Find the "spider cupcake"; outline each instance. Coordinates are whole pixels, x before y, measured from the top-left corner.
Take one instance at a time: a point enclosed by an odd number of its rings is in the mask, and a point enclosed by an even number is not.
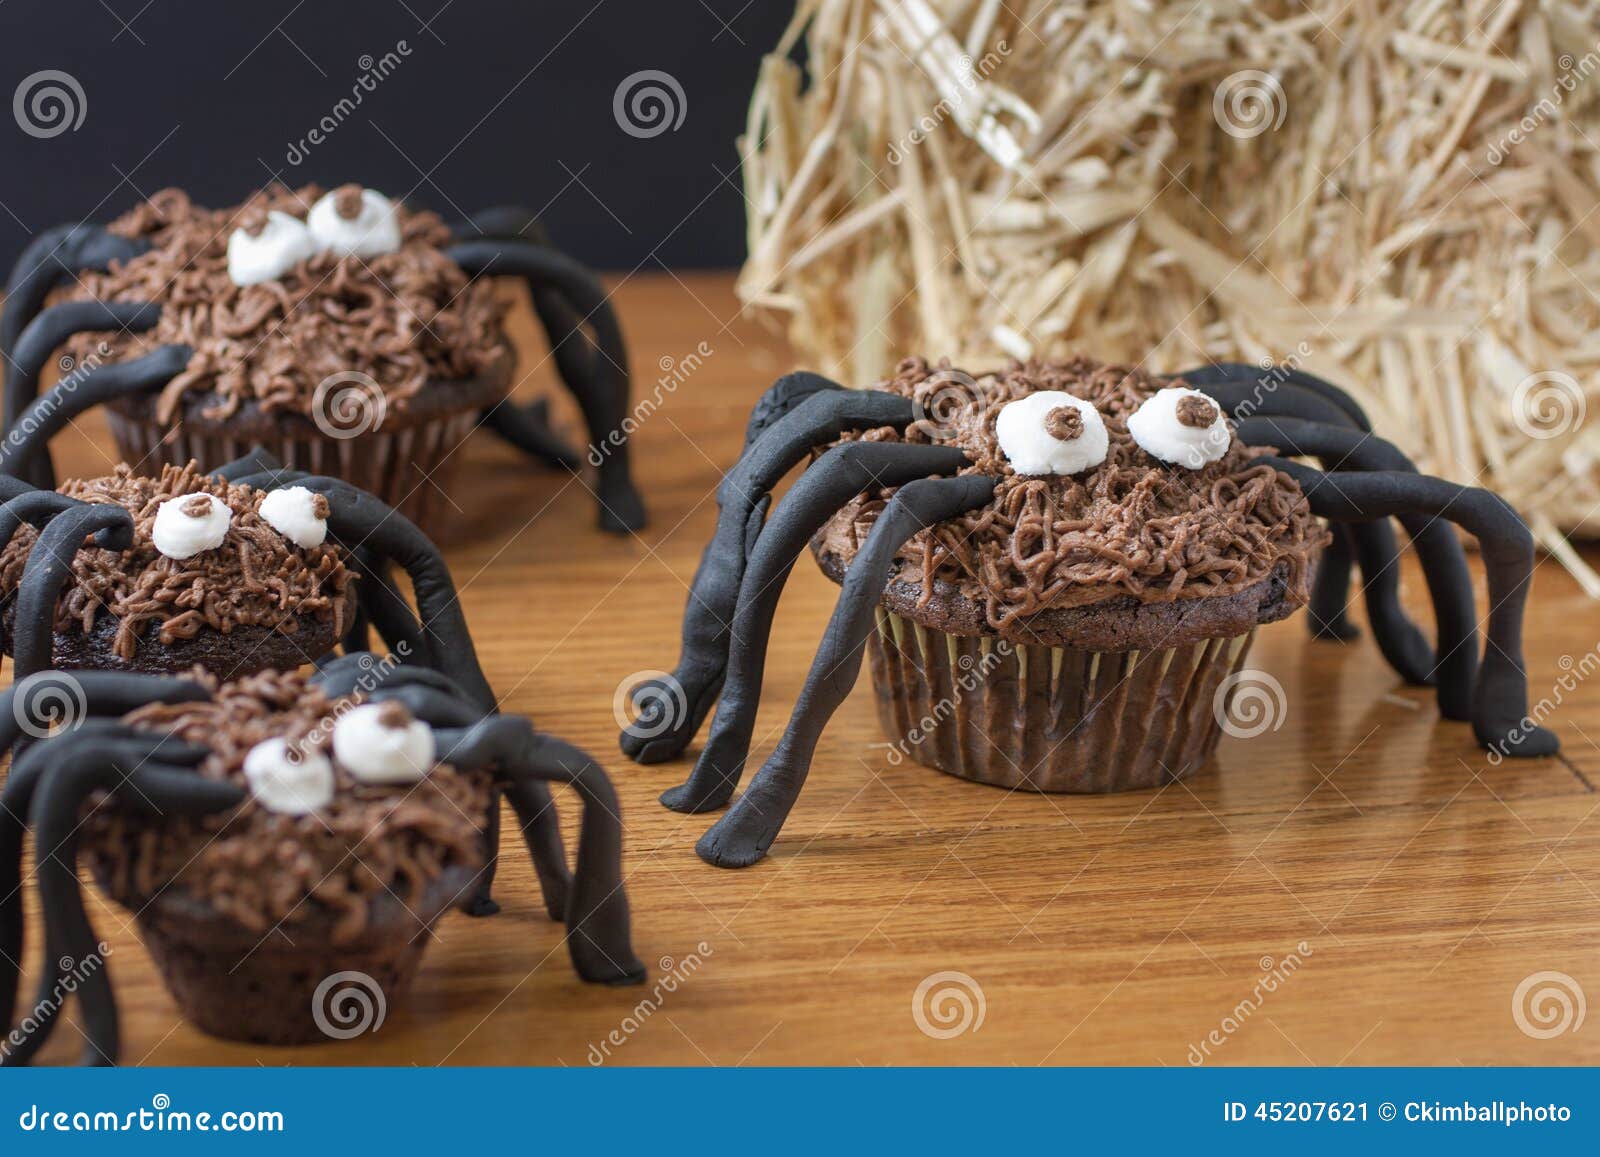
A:
[[[1528,725],[1520,624],[1533,564],[1532,536],[1497,495],[1420,475],[1398,449],[1372,434],[1366,416],[1345,392],[1306,374],[1224,364],[1161,380],[1134,368],[1080,360],[1022,365],[982,377],[912,359],[875,390],[849,391],[809,373],[782,379],[755,407],[743,456],[718,489],[720,516],[684,613],[684,652],[672,677],[636,689],[639,716],[621,738],[625,752],[644,763],[677,756],[722,694],[708,740],[687,783],[662,795],[666,806],[695,813],[728,804],[748,757],[770,624],[790,566],[807,544],[842,593],[788,726],[748,789],[697,846],[706,861],[744,867],[765,855],[799,793],[822,729],[853,686],[864,651],[871,654],[882,726],[913,758],[954,775],[1010,787],[1082,792],[1150,787],[1192,774],[1214,750],[1229,689],[1256,629],[1310,603],[1317,635],[1350,637],[1344,610],[1352,561],[1360,564],[1372,630],[1386,658],[1408,682],[1436,683],[1442,715],[1471,722],[1478,741],[1506,755],[1537,756],[1556,750],[1554,734]],[[1424,566],[1436,622],[1437,651],[1399,607],[1394,517],[1405,527]],[[1479,537],[1489,584],[1488,641],[1480,660],[1472,582],[1452,521]],[[787,470],[814,453],[814,461],[768,520],[769,491]],[[1317,456],[1328,474],[1288,459]]]
[[[357,622],[356,574],[344,549],[328,538],[329,498],[300,486],[270,491],[203,474],[191,463],[181,469],[167,465],[156,478],[142,478],[121,465],[108,477],[66,481],[58,491],[19,490],[0,511],[10,535],[0,551],[0,628],[23,677],[46,666],[176,672],[199,665],[227,676],[298,666],[326,655]],[[62,508],[42,529],[23,521],[30,505],[42,510],[59,502]]]
[[[32,830],[45,937],[38,981],[41,993],[77,992],[88,1064],[115,1063],[120,1047],[115,999],[85,907],[78,872],[80,850],[104,892],[134,915],[147,946],[185,1016],[212,1035],[273,1045],[342,1037],[344,1001],[365,999],[391,1008],[411,982],[437,919],[466,900],[487,863],[484,821],[494,789],[503,789],[517,813],[551,914],[565,922],[572,965],[585,981],[609,984],[637,983],[645,973],[631,946],[628,904],[621,881],[618,804],[604,773],[582,753],[513,716],[486,716],[471,691],[436,673],[353,654],[315,672],[265,672],[234,682],[95,672],[83,679],[87,718],[76,729],[44,738],[18,757],[0,800],[0,1000],[12,1028],[1,1064],[29,1064],[60,1020],[60,999],[42,999],[21,1025],[13,1022],[24,950],[20,868],[24,830]],[[575,872],[568,870],[558,832],[547,822],[549,780],[573,786],[585,806]],[[13,709],[0,712],[0,744],[18,738]],[[0,707],[15,708],[8,689]]]
[[[605,291],[585,269],[548,245],[529,215],[499,209],[450,229],[436,215],[395,204],[374,190],[349,185],[330,191],[274,185],[232,209],[206,210],[175,189],[159,193],[105,228],[83,225],[48,231],[28,248],[12,273],[0,322],[0,351],[7,359],[4,417],[10,431],[57,430],[86,408],[105,403],[122,457],[131,463],[220,465],[251,447],[266,447],[287,465],[343,478],[381,497],[425,526],[448,486],[461,441],[481,423],[539,459],[577,471],[584,459],[551,431],[544,402],[522,407],[509,402],[514,363],[491,278],[503,274],[525,279],[550,340],[555,367],[580,404],[593,446],[605,446],[595,486],[603,528],[620,531],[644,525],[644,507],[632,483],[624,431],[629,389],[625,346]],[[55,485],[48,453],[41,438],[24,447],[0,444],[0,468],[47,490]],[[69,372],[59,387],[39,398],[40,377],[58,349]]]

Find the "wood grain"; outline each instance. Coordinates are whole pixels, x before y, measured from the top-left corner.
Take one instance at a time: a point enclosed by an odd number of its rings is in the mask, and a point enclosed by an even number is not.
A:
[[[1430,693],[1400,686],[1367,639],[1348,646],[1308,641],[1302,617],[1262,631],[1251,661],[1283,683],[1289,705],[1280,727],[1249,740],[1225,739],[1213,764],[1186,784],[1113,798],[1013,795],[888,760],[864,680],[826,733],[805,795],[768,861],[742,873],[709,868],[691,850],[711,819],[666,812],[654,798],[687,774],[688,761],[639,769],[616,753],[613,693],[631,673],[673,666],[682,600],[716,513],[711,490],[736,453],[748,404],[787,364],[781,345],[738,319],[726,275],[633,277],[618,290],[642,397],[705,339],[712,352],[644,418],[634,444],[654,523],[638,538],[600,535],[583,480],[529,469],[485,435],[468,443],[447,547],[489,676],[508,708],[593,751],[610,767],[623,800],[637,947],[656,973],[693,970],[673,991],[592,989],[573,979],[556,927],[542,917],[522,848],[510,847],[498,885],[504,913],[486,921],[451,915],[441,925],[415,988],[373,1036],[312,1048],[269,1050],[209,1040],[181,1021],[123,913],[97,897],[91,912],[110,944],[129,1064],[181,1064],[631,1064],[1126,1063],[1183,1065],[1213,1029],[1210,1063],[1597,1063],[1600,1030],[1531,1038],[1513,1019],[1513,991],[1534,972],[1559,971],[1600,1001],[1600,684],[1576,680],[1551,717],[1566,746],[1562,757],[1491,767],[1464,725],[1441,723]],[[786,719],[836,590],[802,559],[779,611],[754,755],[765,755]],[[1536,699],[1600,641],[1600,612],[1553,561],[1540,562],[1526,642]],[[919,1029],[912,998],[923,979],[948,970],[966,974],[982,993],[982,1026],[942,1040]],[[60,442],[67,473],[101,473],[111,457],[97,416]],[[1249,1008],[1262,968],[1279,970],[1294,952],[1298,970]],[[1406,567],[1407,603],[1426,608],[1419,572]],[[519,337],[531,364],[543,358],[519,314]],[[76,1052],[70,1031],[47,1054],[60,1063]],[[543,366],[520,388],[554,392]],[[577,808],[563,797],[569,834]]]

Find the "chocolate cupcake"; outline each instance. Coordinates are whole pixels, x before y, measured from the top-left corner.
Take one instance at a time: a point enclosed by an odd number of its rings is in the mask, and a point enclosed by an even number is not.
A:
[[[1442,716],[1467,721],[1492,758],[1547,756],[1560,748],[1554,732],[1530,722],[1520,626],[1535,560],[1531,532],[1498,495],[1421,474],[1400,449],[1378,437],[1358,403],[1339,387],[1291,367],[1205,366],[1168,378],[1084,359],[1021,365],[980,377],[913,359],[876,388],[851,390],[804,370],[780,378],[752,407],[743,453],[716,489],[718,516],[685,604],[678,664],[629,689],[636,715],[618,738],[625,754],[645,764],[680,755],[715,704],[716,714],[690,776],[659,798],[680,813],[732,807],[695,845],[707,863],[745,868],[765,857],[801,792],[826,724],[847,698],[869,651],[892,763],[906,754],[959,777],[1044,791],[1097,792],[1170,784],[1203,764],[1246,683],[1241,670],[1254,630],[1310,602],[1317,637],[1355,638],[1346,614],[1353,566],[1359,564],[1370,629],[1387,661],[1406,682],[1435,685]],[[766,653],[780,594],[798,555],[809,548],[842,589],[783,732],[742,795],[733,800],[754,740]],[[1432,644],[1405,612],[1399,596],[1394,518],[1406,529],[1427,581],[1438,642]],[[1456,526],[1479,538],[1488,590],[1487,642],[1480,653],[1473,581]],[[812,460],[778,504],[771,494],[784,474]]]
[[[197,670],[188,679],[96,671],[81,678],[83,725],[42,737],[18,754],[0,797],[0,1003],[10,1029],[0,1066],[30,1064],[62,1019],[61,992],[77,993],[87,1064],[116,1063],[120,1045],[115,998],[81,891],[80,853],[100,887],[130,913],[184,1015],[213,1035],[272,1045],[347,1038],[376,1030],[413,979],[434,924],[450,906],[464,906],[486,874],[499,791],[513,807],[538,877],[547,912],[565,922],[565,946],[582,980],[611,985],[638,983],[646,972],[632,948],[629,909],[621,872],[621,827],[617,799],[603,771],[581,751],[534,729],[527,719],[488,711],[469,680],[358,651],[307,672],[266,672],[225,684]],[[30,829],[44,934],[37,980],[44,998],[18,1023],[15,1019],[25,940],[21,863]],[[569,869],[547,786],[552,781],[572,786],[584,806],[575,871]],[[25,728],[14,713],[16,692],[0,691],[0,749],[11,747]],[[470,638],[454,631],[458,659],[471,654]]]
[[[175,821],[112,802],[86,819],[82,842],[91,871],[107,895],[136,915],[141,935],[184,1015],[212,1035],[267,1044],[298,1043],[327,1038],[329,1014],[314,1001],[319,984],[340,972],[362,972],[387,1001],[399,1000],[417,970],[432,926],[443,912],[467,897],[485,859],[484,823],[493,782],[487,771],[462,772],[435,762],[432,734],[397,701],[359,707],[354,700],[329,698],[302,673],[266,672],[222,686],[206,676],[195,677],[211,694],[209,701],[145,706],[125,716],[124,723],[209,748],[200,775],[240,787],[248,797],[229,815]]]
[[[930,767],[982,782],[1054,792],[1107,792],[1152,787],[1186,777],[1207,761],[1220,735],[1217,693],[1242,666],[1258,626],[1284,618],[1307,602],[1313,558],[1327,538],[1295,483],[1234,437],[1230,421],[1207,396],[1132,368],[1079,360],[1025,365],[980,378],[914,358],[877,388],[915,400],[929,415],[903,432],[887,426],[859,434],[866,440],[956,446],[968,456],[968,472],[997,477],[992,502],[921,532],[902,548],[881,599],[869,650],[880,722],[899,750]],[[812,543],[823,573],[840,583],[892,491],[865,493],[839,511]]]
[[[354,624],[358,578],[343,547],[327,539],[328,498],[296,486],[270,491],[204,474],[192,462],[181,468],[166,465],[155,478],[140,477],[121,464],[107,477],[67,481],[56,492],[28,492],[20,499],[117,508],[127,516],[110,513],[128,539],[112,548],[89,541],[51,543],[44,556],[34,557],[45,531],[21,522],[0,550],[0,638],[19,666],[163,672],[185,671],[197,665],[226,678],[272,668],[294,668],[328,654]],[[35,595],[55,596],[48,656],[22,656],[17,649],[18,617],[25,575],[47,570]],[[66,534],[84,535],[85,526],[63,527]]]
[[[591,274],[523,229],[507,237],[487,230],[508,223],[497,218],[450,228],[434,213],[410,209],[361,186],[287,188],[275,184],[231,209],[202,209],[179,190],[164,190],[102,229],[88,226],[41,238],[18,263],[0,325],[0,348],[14,364],[7,376],[5,421],[13,436],[0,447],[0,468],[44,488],[53,485],[45,442],[77,412],[104,402],[121,456],[141,471],[196,460],[210,468],[264,447],[290,468],[337,477],[373,493],[425,528],[447,495],[463,439],[482,423],[542,461],[577,471],[585,458],[552,432],[544,402],[520,407],[509,402],[514,362],[492,276],[511,274],[526,279],[552,343],[554,365],[579,402],[599,458],[601,525],[618,531],[643,525],[644,511],[630,478],[625,433],[628,387],[626,351],[606,293]],[[61,350],[62,385],[36,401],[43,366]]]

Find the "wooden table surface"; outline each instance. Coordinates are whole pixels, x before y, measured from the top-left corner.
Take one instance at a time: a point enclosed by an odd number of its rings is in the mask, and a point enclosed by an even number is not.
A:
[[[465,449],[448,552],[488,675],[506,705],[601,757],[622,798],[636,948],[652,967],[652,985],[616,991],[576,982],[520,846],[509,844],[497,891],[505,911],[494,919],[445,918],[414,988],[373,1035],[315,1047],[275,1050],[209,1040],[180,1019],[123,912],[97,896],[90,911],[114,951],[109,963],[123,1013],[125,1062],[141,1064],[784,1064],[1595,1063],[1600,1060],[1600,1009],[1581,1030],[1564,1030],[1551,987],[1600,1000],[1600,679],[1591,680],[1600,614],[1552,559],[1540,560],[1526,638],[1532,695],[1552,697],[1560,757],[1490,766],[1465,725],[1442,723],[1429,692],[1400,686],[1367,638],[1350,646],[1309,641],[1302,616],[1263,630],[1250,663],[1281,681],[1288,703],[1277,730],[1224,740],[1213,763],[1185,784],[1112,797],[1050,797],[981,787],[886,757],[866,674],[825,735],[803,798],[767,861],[740,873],[705,866],[691,848],[713,819],[667,812],[655,797],[688,773],[689,760],[640,769],[616,750],[615,691],[636,672],[674,665],[684,594],[716,515],[712,488],[736,454],[748,405],[790,363],[779,340],[737,317],[728,275],[658,275],[629,278],[615,296],[632,343],[637,395],[657,395],[656,378],[673,379],[635,435],[638,472],[654,521],[639,537],[602,535],[582,480],[524,467],[511,451],[480,434]],[[779,609],[754,753],[759,761],[784,724],[837,590],[803,558]],[[101,473],[111,458],[99,417],[60,441],[66,473]],[[1407,564],[1407,604],[1425,610],[1420,573]],[[68,1061],[78,1042],[63,1032],[46,1059]],[[551,388],[546,366],[520,387],[528,394]],[[532,363],[543,357],[520,319],[518,332]],[[578,808],[561,794],[569,837]]]

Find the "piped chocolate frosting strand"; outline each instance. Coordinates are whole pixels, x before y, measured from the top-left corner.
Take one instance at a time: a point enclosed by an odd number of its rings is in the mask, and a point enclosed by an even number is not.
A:
[[[362,782],[336,763],[333,801],[312,815],[274,813],[251,798],[229,816],[189,820],[153,820],[110,802],[85,821],[86,847],[92,864],[114,898],[139,908],[167,887],[180,889],[262,935],[281,923],[289,933],[299,923],[329,919],[334,944],[350,944],[366,931],[375,900],[387,893],[414,907],[428,888],[449,870],[476,873],[485,860],[482,826],[491,792],[488,772],[461,773],[442,763],[417,782],[386,785]],[[254,745],[273,738],[331,759],[332,724],[355,705],[356,699],[330,699],[300,672],[265,672],[220,687],[209,675],[193,676],[215,695],[210,702],[147,705],[124,717],[128,724],[205,745],[212,752],[199,766],[200,774],[245,788],[244,759]]]
[[[147,334],[89,333],[72,336],[65,348],[83,364],[104,342],[113,361],[129,360],[159,345],[181,344],[193,350],[187,367],[160,392],[158,417],[171,422],[187,397],[203,398],[206,418],[225,418],[252,402],[265,411],[310,413],[318,384],[333,374],[358,370],[376,381],[390,403],[402,407],[431,379],[464,379],[491,371],[505,355],[500,305],[488,280],[472,281],[441,250],[451,242],[450,231],[434,213],[398,209],[402,246],[395,252],[366,258],[318,252],[276,278],[241,287],[228,276],[227,243],[233,229],[257,227],[274,209],[302,219],[323,191],[311,185],[294,191],[274,184],[233,209],[211,210],[195,205],[178,189],[163,190],[110,225],[111,233],[150,240],[148,252],[113,264],[107,273],[87,271],[55,300],[153,301],[161,306],[160,319]]]
[[[335,633],[342,632],[353,607],[355,573],[344,565],[340,549],[331,545],[299,549],[258,514],[265,492],[204,475],[192,463],[182,469],[166,466],[158,479],[137,477],[124,465],[108,477],[65,482],[59,493],[90,503],[120,505],[134,516],[133,546],[119,552],[87,544],[74,556],[71,581],[56,605],[55,629],[90,631],[103,612],[119,619],[113,647],[119,659],[132,660],[151,623],[160,623],[159,640],[166,645],[208,629],[226,633],[239,626],[266,626],[284,634],[295,634],[305,616],[334,624]],[[161,503],[185,495],[210,495],[225,504],[233,516],[220,546],[179,560],[157,550],[152,533]],[[16,593],[39,532],[24,524],[0,552],[0,593]]]
[[[1309,556],[1327,537],[1294,482],[1273,467],[1255,461],[1264,452],[1234,441],[1220,459],[1198,470],[1182,470],[1154,460],[1136,445],[1125,424],[1142,402],[1168,383],[1135,367],[1104,364],[1085,358],[1056,363],[1014,364],[1004,372],[976,379],[919,358],[905,361],[878,388],[914,399],[925,416],[902,433],[890,426],[865,432],[864,439],[958,445],[973,463],[963,471],[999,478],[992,503],[915,536],[901,553],[903,579],[921,583],[925,600],[942,581],[984,606],[992,628],[1047,609],[1080,606],[1123,595],[1149,602],[1235,593],[1264,580],[1286,563],[1290,599],[1305,602]],[[1075,476],[1022,476],[1014,472],[995,439],[995,421],[1002,406],[1041,390],[1061,391],[1091,402],[1104,419],[1111,445],[1104,463]],[[892,491],[865,495],[840,512],[823,534],[823,549],[852,558]]]

